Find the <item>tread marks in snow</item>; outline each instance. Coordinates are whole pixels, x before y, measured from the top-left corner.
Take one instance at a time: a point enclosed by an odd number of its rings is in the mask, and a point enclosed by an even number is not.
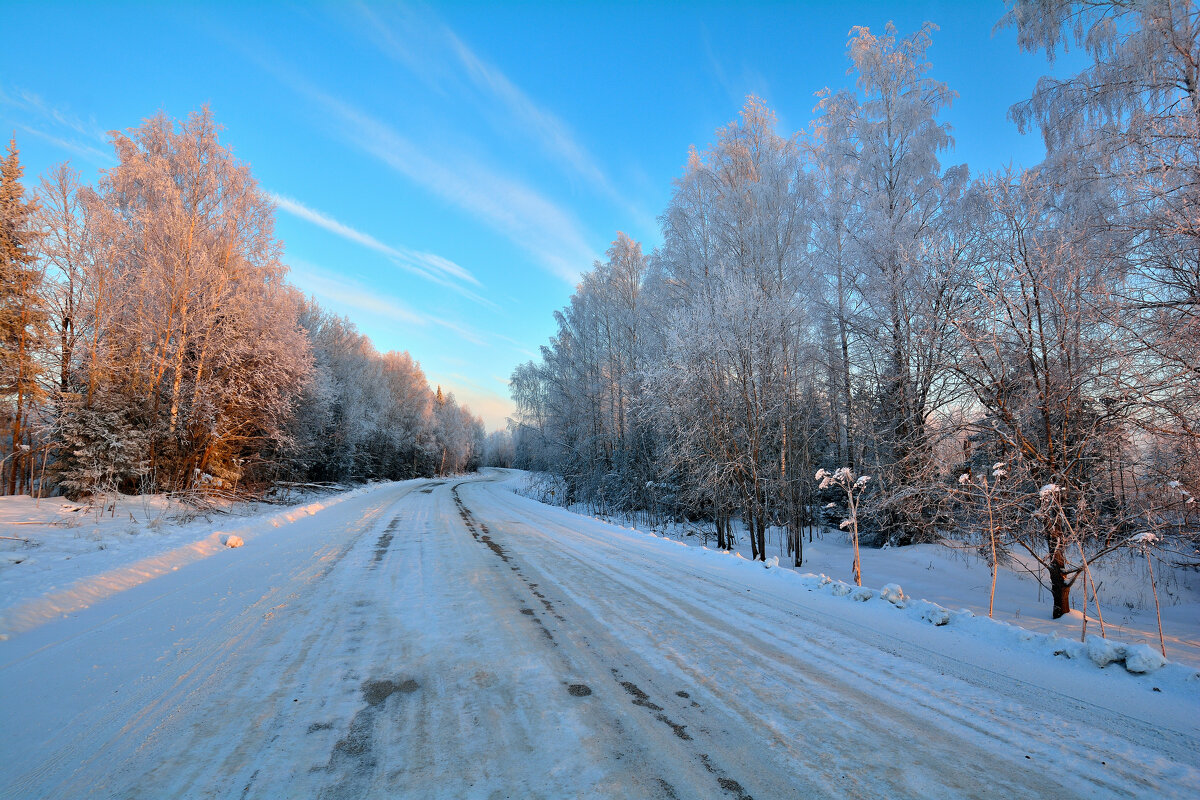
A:
[[[668,726],[679,739],[686,741],[694,741],[693,737],[685,731],[687,726],[675,722],[666,715],[662,707],[651,701],[649,695],[631,681],[623,680],[620,671],[612,667],[611,671],[616,681],[632,698],[633,705],[645,708],[653,714],[656,720]],[[700,752],[697,757],[707,772],[715,777],[721,789],[739,800],[752,800],[752,797],[737,780],[730,778],[723,769],[716,765],[707,753]],[[680,691],[675,694],[682,699],[690,699],[688,692]],[[691,707],[699,707],[695,701],[691,701]]]
[[[491,538],[487,525],[476,520],[462,501],[456,485],[450,490],[461,519],[474,539],[485,545],[498,557],[515,571],[531,592],[540,602],[547,612],[554,615],[561,623],[566,619],[556,612],[553,603],[542,593],[538,590],[538,584],[530,582],[524,575],[508,553],[501,545]],[[554,636],[532,609],[521,608],[520,613],[529,617],[538,627],[542,635],[557,646]]]
[[[486,524],[475,519],[460,497],[458,490],[460,483],[451,488],[451,494],[464,525],[475,540],[485,545],[518,575],[534,597],[538,599],[547,611],[563,623],[566,619],[556,611],[553,603],[539,589],[539,584],[529,581],[504,548],[492,539]],[[686,731],[687,725],[678,723],[669,717],[662,706],[651,701],[650,697],[632,681],[624,680],[618,669],[610,668],[616,683],[633,698],[631,704],[644,708],[653,715],[655,720],[669,727],[677,738],[686,742],[693,742],[695,738]],[[719,787],[726,793],[740,800],[753,800],[741,784],[727,775],[723,769],[716,765],[707,753],[697,751],[696,756],[706,771],[715,778]],[[553,636],[531,608],[521,606],[520,613],[530,618],[553,644],[558,645]],[[567,686],[569,695],[583,697],[591,694],[592,690],[584,684],[571,684]],[[665,795],[670,798],[678,798],[672,784],[660,778],[659,783]],[[688,692],[676,692],[681,699],[690,701],[690,707],[699,709],[699,704],[689,698]]]
[[[667,717],[662,707],[650,701],[649,696],[635,684],[629,681],[620,680],[615,669],[614,674],[625,691],[633,697],[632,704],[638,706],[646,708],[654,713],[656,720],[670,727],[676,736],[685,741],[692,741],[693,737],[685,731],[686,725],[677,723]]]
[[[376,542],[373,561],[369,566],[374,569],[384,558],[393,539],[396,531],[400,523],[400,517],[398,516],[391,520]]]

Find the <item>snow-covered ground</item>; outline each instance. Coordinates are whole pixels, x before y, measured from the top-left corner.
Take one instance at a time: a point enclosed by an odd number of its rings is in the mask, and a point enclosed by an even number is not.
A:
[[[0,639],[32,627],[57,615],[84,608],[94,602],[224,549],[229,536],[253,535],[312,514],[369,490],[365,487],[348,491],[296,490],[282,495],[276,503],[202,500],[191,503],[163,494],[144,496],[109,495],[90,502],[74,502],[61,498],[36,499],[25,495],[0,498],[0,574]]]
[[[860,550],[864,585],[878,587],[893,583],[901,586],[906,594],[955,610],[965,609],[977,616],[987,617],[991,577],[988,563],[977,553],[944,545],[924,544],[909,547]],[[1087,634],[1100,634],[1102,620],[1106,637],[1128,643],[1160,648],[1154,598],[1144,556],[1135,549],[1118,551],[1091,568],[1100,602],[1099,614],[1088,592]],[[1072,592],[1073,612],[1058,620],[1052,620],[1050,596],[1034,575],[1038,565],[1030,558],[1016,553],[999,571],[992,618],[1038,633],[1079,641],[1084,618],[1082,580]],[[1158,562],[1154,568],[1162,614],[1164,640],[1169,660],[1200,670],[1200,573]],[[804,539],[802,574],[826,575],[841,581],[852,581],[852,549],[845,532],[824,527]],[[715,536],[711,525],[648,524],[642,518],[594,516],[630,529],[640,523],[646,532],[699,547],[705,544],[715,549]],[[767,555],[777,557],[782,569],[791,569],[789,556],[785,552],[785,530],[769,528]],[[748,560],[752,556],[750,543],[743,527],[733,552]],[[511,482],[515,490],[526,496],[537,495],[539,490],[518,476]],[[587,515],[587,510],[580,505],[570,510]]]
[[[1200,682],[1194,669],[1178,662],[1136,675],[1116,662],[1101,670],[1081,647],[1046,647],[1055,640],[966,614],[943,613],[912,573],[903,598],[883,588],[882,564],[863,563],[870,597],[828,581],[571,514],[515,495],[500,472],[478,478],[380,485],[297,512],[265,509],[262,516],[156,533],[172,540],[152,552],[140,546],[51,557],[50,544],[27,549],[43,572],[19,578],[24,563],[3,567],[8,639],[0,642],[0,797],[161,796],[274,797],[743,797],[892,796],[915,797],[1195,797],[1200,789]],[[232,533],[244,538],[243,548],[215,547],[194,558],[184,548]],[[160,563],[140,580],[112,578],[156,556]]]

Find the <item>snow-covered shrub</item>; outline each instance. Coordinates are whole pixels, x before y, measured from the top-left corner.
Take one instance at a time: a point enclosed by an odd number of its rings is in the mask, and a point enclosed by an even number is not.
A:
[[[922,619],[936,626],[942,626],[947,625],[950,620],[950,612],[946,609],[933,603],[927,603],[921,614]]]
[[[148,433],[130,422],[124,413],[83,406],[77,400],[66,408],[60,421],[61,448],[55,463],[55,473],[58,483],[67,497],[75,498],[94,493],[102,488],[131,489],[147,472]]]

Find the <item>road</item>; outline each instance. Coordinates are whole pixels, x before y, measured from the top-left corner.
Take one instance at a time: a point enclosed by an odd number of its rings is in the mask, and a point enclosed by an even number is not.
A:
[[[673,544],[536,504],[514,494],[492,475],[386,486],[115,595],[104,601],[0,643],[0,796],[6,797],[471,798],[584,797],[1191,797],[1200,785],[1197,728],[1148,702],[1134,705],[1032,670],[1006,669],[916,634],[874,625],[855,603],[835,614],[825,597],[790,590],[724,558],[671,558]]]

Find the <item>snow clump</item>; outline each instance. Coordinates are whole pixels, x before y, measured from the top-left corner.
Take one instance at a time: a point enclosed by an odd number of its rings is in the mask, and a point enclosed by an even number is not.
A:
[[[1160,652],[1147,645],[1128,644],[1090,636],[1086,643],[1088,658],[1101,669],[1111,663],[1122,663],[1128,672],[1139,674],[1155,671],[1166,664],[1166,660]]]
[[[1125,667],[1128,672],[1141,674],[1154,671],[1166,664],[1166,660],[1160,651],[1153,649],[1150,645],[1125,645]]]
[[[896,606],[903,608],[905,604],[906,597],[901,587],[897,584],[893,583],[888,583],[880,591],[880,597],[886,600]]]
[[[229,548],[236,548],[244,546],[244,540],[239,536],[234,533],[224,537],[223,544]]]
[[[932,603],[926,603],[924,608],[921,613],[921,618],[935,626],[944,626],[948,624],[950,620],[950,612],[942,606]]]
[[[1125,657],[1125,645],[1113,642],[1106,639],[1089,636],[1086,643],[1088,658],[1099,667],[1104,668],[1110,663],[1123,661]]]

